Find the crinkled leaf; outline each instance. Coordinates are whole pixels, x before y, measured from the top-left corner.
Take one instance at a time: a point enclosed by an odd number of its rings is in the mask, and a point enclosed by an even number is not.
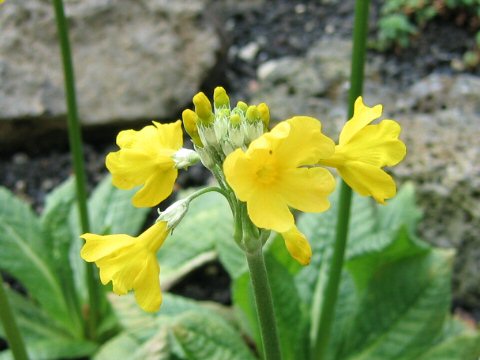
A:
[[[187,312],[177,318],[172,329],[175,339],[179,344],[186,359],[193,360],[202,360],[206,359],[215,360],[222,360],[226,359],[233,360],[251,360],[255,359],[246,345],[242,340],[241,335],[225,321],[219,317],[206,315],[201,313],[193,312]]]
[[[111,175],[108,175],[98,184],[90,197],[88,202],[91,232],[99,234],[116,234],[121,233],[136,236],[139,232],[145,221],[150,209],[146,208],[136,208],[131,204],[131,200],[134,194],[137,189],[127,190],[120,190],[113,186],[111,182]]]
[[[220,195],[216,193],[207,193],[196,199],[191,202],[189,208],[188,212],[179,225],[167,239],[158,253],[158,258],[161,268],[161,275],[162,283],[170,285],[190,271],[216,258],[216,243],[217,239],[232,239],[232,223],[231,214],[225,199]],[[180,199],[183,194],[179,194]]]
[[[43,235],[40,222],[28,206],[18,199],[6,189],[0,188],[0,268],[13,276],[25,287],[32,298],[39,302],[52,318],[64,325],[67,331],[77,331],[75,324],[72,320],[70,311],[65,299],[58,275],[55,271],[50,254],[50,249],[46,246],[47,242]]]
[[[432,250],[432,251],[387,263],[378,268],[360,295],[356,316],[352,320],[352,326],[346,337],[345,346],[339,354],[338,359],[366,359],[370,360],[381,359],[412,359],[416,358],[429,347],[440,334],[450,305],[450,275],[453,252],[444,250]]]

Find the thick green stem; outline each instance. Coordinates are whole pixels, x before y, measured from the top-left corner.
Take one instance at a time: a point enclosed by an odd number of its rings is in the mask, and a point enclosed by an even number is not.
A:
[[[260,239],[251,240],[257,241],[258,245],[256,250],[246,253],[248,265],[252,282],[257,312],[260,325],[261,334],[263,345],[264,359],[269,360],[281,360],[281,356],[274,311],[272,297],[262,250]]]
[[[3,279],[0,273],[0,319],[4,329],[9,346],[13,354],[15,360],[27,360],[28,357],[23,340],[18,328],[12,311],[4,288]]]
[[[76,181],[76,186],[77,202],[82,232],[89,232],[89,221],[87,205],[86,177],[83,156],[81,133],[77,107],[74,72],[68,33],[68,28],[63,6],[63,0],[53,0],[53,4],[57,23],[58,36],[61,52],[64,74],[64,82],[66,97],[68,129],[70,146],[72,155]],[[86,280],[89,298],[88,325],[87,335],[93,340],[96,336],[99,298],[100,294],[94,274],[95,269],[93,264],[85,263],[86,269]]]
[[[342,181],[339,198],[339,203],[335,242],[328,274],[329,274],[321,307],[318,331],[316,334],[316,339],[312,347],[311,359],[324,359],[330,338],[331,330],[334,318],[336,303],[343,265],[344,257],[348,234],[348,230],[350,214],[351,196],[352,191],[348,185]],[[353,44],[349,99],[349,105],[348,117],[351,118],[353,114],[355,100],[362,94],[364,74],[364,68],[368,30],[368,16],[370,0],[357,0],[355,3],[355,19],[353,37]]]

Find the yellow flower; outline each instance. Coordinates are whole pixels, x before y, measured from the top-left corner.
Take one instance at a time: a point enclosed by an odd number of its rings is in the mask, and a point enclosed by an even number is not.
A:
[[[308,265],[310,262],[312,254],[311,248],[304,234],[299,231],[295,225],[287,231],[281,234],[284,239],[286,247],[292,257],[297,260],[300,264],[304,265]]]
[[[107,154],[106,165],[112,176],[112,182],[118,188],[127,190],[142,185],[144,186],[133,196],[132,204],[137,207],[152,207],[158,204],[171,194],[178,172],[172,157],[183,145],[183,135],[180,121],[170,124],[160,124],[156,122],[138,131],[130,130],[121,131],[117,137],[117,144],[121,150]]]
[[[336,167],[340,175],[350,187],[362,195],[371,195],[377,202],[385,204],[385,199],[392,198],[396,193],[396,186],[393,178],[384,171],[381,167],[397,165],[406,155],[406,148],[404,143],[398,139],[401,129],[400,125],[392,120],[384,120],[376,125],[368,125],[374,120],[381,116],[383,106],[377,105],[372,108],[365,106],[360,96],[355,102],[353,118],[345,124],[339,138],[339,143],[335,148],[335,153],[332,157],[320,160],[320,164]]]
[[[228,155],[224,162],[223,167],[227,182],[231,186],[239,200],[247,203],[248,214],[253,223],[260,228],[272,229],[280,233],[284,233],[290,231],[294,225],[294,218],[289,207],[308,212],[318,212],[325,211],[330,205],[327,196],[333,191],[335,184],[334,178],[327,169],[310,166],[316,164],[319,158],[326,158],[332,155],[334,151],[334,142],[321,133],[321,123],[312,117],[298,116],[282,122],[276,126],[272,130],[253,141],[245,152],[241,149],[236,150]]]
[[[167,221],[159,221],[136,238],[124,234],[108,235],[104,236],[88,233],[81,236],[86,242],[81,251],[81,257],[88,262],[95,262],[100,271],[100,278],[103,285],[112,281],[114,294],[123,295],[134,289],[136,301],[143,310],[150,312],[157,311],[160,307],[162,300],[159,278],[160,269],[156,257],[156,253],[163,243],[168,233]]]

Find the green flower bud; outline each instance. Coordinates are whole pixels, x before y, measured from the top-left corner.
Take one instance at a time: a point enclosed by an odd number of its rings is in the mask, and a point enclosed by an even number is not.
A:
[[[242,101],[238,101],[236,107],[236,108],[240,109],[243,113],[247,113],[246,112],[248,108],[248,105],[244,102]]]
[[[232,114],[229,119],[230,119],[230,124],[234,126],[234,127],[238,127],[240,125],[241,121],[241,117],[237,114]]]
[[[249,123],[254,123],[260,120],[260,113],[255,105],[252,105],[248,107],[246,114],[246,118]]]

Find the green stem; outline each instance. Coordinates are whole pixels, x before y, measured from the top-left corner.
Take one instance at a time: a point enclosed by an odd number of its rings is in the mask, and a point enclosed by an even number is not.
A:
[[[258,241],[257,249],[251,252],[246,252],[246,255],[252,283],[258,318],[259,319],[264,355],[264,359],[269,360],[281,360],[280,346],[277,333],[277,329],[270,286],[268,280],[268,276],[264,260],[261,243],[260,239],[251,239],[251,241]]]
[[[342,180],[340,191],[335,243],[328,273],[329,275],[321,305],[320,316],[316,338],[312,347],[311,359],[324,359],[330,338],[331,330],[334,318],[336,303],[343,265],[348,234],[351,200],[351,188]],[[364,74],[364,68],[368,30],[368,16],[370,0],[357,0],[355,3],[355,19],[353,37],[353,45],[350,82],[348,119],[353,117],[354,103],[358,96],[362,94]]]
[[[70,146],[72,155],[76,181],[76,188],[77,202],[82,232],[86,233],[90,229],[87,205],[86,177],[84,164],[81,133],[77,107],[74,72],[68,33],[68,28],[63,6],[63,0],[53,0],[53,3],[57,25],[59,43],[61,51],[64,73],[64,82],[66,97],[68,129]],[[89,300],[88,325],[87,335],[92,339],[95,339],[96,335],[97,320],[99,311],[98,307],[100,294],[94,273],[95,269],[93,264],[85,263],[86,269],[86,280]]]
[[[209,187],[203,188],[193,193],[188,196],[189,202],[193,200],[206,193],[211,192],[216,192],[221,194],[228,199],[228,193],[224,190],[221,188],[214,186]]]
[[[16,322],[8,300],[6,292],[4,288],[3,279],[0,273],[0,319],[4,329],[9,346],[13,354],[15,360],[27,360],[28,358],[24,343]]]

